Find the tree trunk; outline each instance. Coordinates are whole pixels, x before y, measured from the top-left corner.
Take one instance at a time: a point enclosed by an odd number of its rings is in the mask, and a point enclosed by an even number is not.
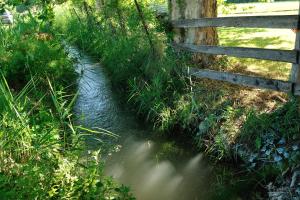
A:
[[[169,0],[170,16],[171,20],[186,19],[192,19],[210,17],[217,17],[217,0]],[[174,41],[177,43],[181,42],[185,43],[189,43],[197,45],[218,45],[218,38],[216,28],[207,27],[209,28],[198,28],[178,29],[174,29],[175,36],[174,37]],[[210,65],[214,60],[215,56],[211,56],[206,54],[196,54],[193,58],[195,62],[200,63],[206,66]]]

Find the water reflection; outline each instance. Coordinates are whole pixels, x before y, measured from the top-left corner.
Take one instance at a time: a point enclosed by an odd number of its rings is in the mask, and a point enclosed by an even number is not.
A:
[[[124,147],[118,152],[111,155],[107,161],[105,170],[106,174],[112,176],[121,183],[130,185],[137,199],[148,200],[185,200],[208,199],[208,195],[207,191],[209,188],[208,179],[209,181],[210,168],[206,166],[201,154],[198,155],[192,158],[186,163],[180,163],[180,160],[174,163],[167,160],[159,161],[155,158],[160,150],[159,144],[155,145],[152,141],[141,141],[131,138],[124,141]]]

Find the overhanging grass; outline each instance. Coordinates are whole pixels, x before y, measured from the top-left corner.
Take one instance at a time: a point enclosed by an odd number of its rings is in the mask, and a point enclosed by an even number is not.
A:
[[[101,15],[90,16],[90,24],[86,15],[77,10],[77,17],[68,6],[63,8],[64,16],[57,14],[57,18],[56,27],[66,35],[69,42],[74,43],[99,59],[108,72],[112,79],[113,84],[124,93],[130,103],[133,104],[137,112],[153,123],[159,130],[168,131],[172,129],[176,124],[183,123],[191,123],[185,118],[181,121],[181,117],[187,108],[181,108],[181,102],[188,101],[188,97],[182,97],[190,91],[187,86],[188,79],[183,76],[184,70],[182,63],[179,63],[174,52],[166,45],[166,37],[164,33],[156,30],[158,25],[156,20],[151,12],[143,7],[152,38],[154,44],[155,52],[153,53],[148,41],[137,12],[134,5],[124,3],[123,13],[126,18],[124,22],[126,26],[126,35],[120,24],[116,23],[113,28],[111,27],[111,23]],[[118,16],[113,12],[110,20],[117,22]],[[115,8],[108,8],[108,12],[114,11]]]

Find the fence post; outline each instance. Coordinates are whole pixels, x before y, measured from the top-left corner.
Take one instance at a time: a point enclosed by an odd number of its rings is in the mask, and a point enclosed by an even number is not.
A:
[[[176,20],[185,19],[210,18],[217,17],[217,0],[169,0],[170,15],[171,21]],[[174,43],[182,43],[198,45],[218,45],[218,40],[216,28],[212,27],[198,28],[193,27],[184,29],[180,28],[174,28]],[[205,66],[210,66],[215,57],[210,55],[200,53],[196,53],[193,59],[195,63],[199,63]]]
[[[184,19],[185,6],[185,2],[182,0],[169,0],[169,19],[170,21]],[[173,30],[174,34],[173,39],[175,43],[183,43],[184,41],[184,29],[180,28],[173,28]]]
[[[295,94],[300,94],[300,1],[299,3],[299,10],[298,25],[296,31],[295,29],[296,34],[295,49],[295,50],[299,51],[297,53],[297,60],[299,62],[292,65],[290,80],[294,85],[293,92]]]

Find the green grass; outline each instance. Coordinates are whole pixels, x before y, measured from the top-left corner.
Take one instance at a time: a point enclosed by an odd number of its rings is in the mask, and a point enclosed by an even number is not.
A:
[[[251,187],[253,191],[249,191],[249,195],[256,196],[257,182],[264,185],[280,176],[281,172],[299,163],[299,151],[291,152],[291,158],[282,158],[282,161],[274,164],[273,154],[277,154],[277,148],[281,148],[280,140],[285,139],[286,143],[285,148],[290,151],[293,145],[299,143],[299,109],[297,100],[286,101],[286,96],[275,92],[261,91],[208,80],[191,80],[185,75],[188,57],[173,51],[168,45],[168,38],[153,14],[147,7],[147,3],[141,3],[154,45],[154,53],[152,52],[134,5],[124,1],[117,6],[104,7],[106,16],[95,11],[87,15],[75,6],[76,15],[70,4],[65,7],[58,7],[56,11],[55,29],[43,26],[37,18],[27,16],[18,21],[13,27],[0,27],[0,62],[1,68],[0,93],[0,195],[6,199],[66,199],[70,198],[85,199],[133,199],[127,187],[119,185],[109,178],[103,175],[103,165],[98,151],[84,157],[83,133],[92,132],[82,127],[73,126],[72,107],[76,97],[73,86],[76,78],[72,63],[65,54],[57,33],[69,42],[78,46],[100,60],[110,76],[114,86],[118,89],[130,106],[136,110],[138,114],[152,123],[155,128],[174,137],[189,139],[214,162],[236,163],[236,167],[244,172],[240,175],[224,170],[216,176],[216,197],[234,198],[243,195],[245,190]],[[264,29],[219,29],[221,45],[289,49],[293,48],[293,34],[290,30],[284,31],[272,31]],[[247,59],[231,58],[221,66],[232,71],[284,79],[288,78],[289,66],[285,64]],[[253,153],[259,154],[268,143],[268,137],[273,138],[272,156],[262,157],[270,162],[249,162],[249,158]],[[172,152],[174,156],[180,152],[169,143],[164,146],[164,150]],[[242,181],[241,176],[250,178]],[[115,12],[118,7],[120,12]]]
[[[85,22],[89,21],[83,13],[77,11],[81,21],[69,10],[67,5],[61,10],[57,9],[57,22],[56,27],[65,34],[69,42],[77,45],[97,58],[100,59],[110,76],[114,85],[126,95],[126,98],[139,114],[153,123],[157,129],[164,131],[169,131],[178,123],[189,124],[189,119],[183,115],[190,115],[184,112],[192,112],[193,108],[188,105],[183,107],[184,103],[189,101],[187,97],[182,97],[188,89],[187,85],[188,79],[181,75],[184,73],[181,63],[177,62],[176,55],[166,44],[166,37],[164,33],[157,30],[159,25],[152,12],[148,10],[142,4],[146,19],[149,26],[152,39],[155,45],[155,53],[151,54],[151,49],[142,26],[134,5],[125,3],[120,5],[123,9],[124,22],[126,26],[126,35],[117,22],[119,18],[115,15],[114,8],[108,8],[107,12],[111,12],[111,20],[115,22],[115,26],[112,30],[109,20],[108,23],[102,15],[91,16],[90,24]],[[97,25],[101,23],[101,28]]]
[[[291,143],[299,141],[299,138],[294,139],[289,136],[299,133],[297,109],[295,109],[296,101],[287,101],[287,95],[281,93],[230,85],[223,82],[218,82],[204,79],[192,80],[185,76],[186,68],[189,62],[189,55],[179,54],[167,46],[168,39],[151,11],[147,9],[147,4],[142,4],[146,20],[149,25],[151,37],[155,44],[156,54],[152,54],[139,18],[132,4],[123,2],[120,6],[124,19],[126,34],[120,25],[120,20],[115,11],[116,7],[107,7],[107,13],[111,12],[108,18],[100,13],[93,12],[89,17],[76,8],[77,16],[69,5],[57,8],[56,26],[70,43],[75,44],[101,61],[111,78],[112,82],[132,108],[136,110],[137,114],[148,120],[162,133],[168,133],[172,138],[188,139],[194,142],[199,151],[205,152],[207,156],[213,163],[224,162],[242,171],[242,176],[253,177],[250,181],[244,179],[242,185],[230,175],[224,174],[224,180],[219,182],[224,185],[216,187],[218,191],[216,199],[229,190],[228,197],[239,197],[250,184],[253,189],[249,194],[256,198],[256,189],[261,189],[257,182],[264,184],[280,175],[279,171],[284,168],[280,164],[269,167],[268,163],[258,163],[255,169],[248,167],[248,157],[254,151],[253,146],[266,143],[264,136],[271,128],[276,127],[274,134],[284,138]],[[274,33],[264,29],[241,29],[219,29],[221,45],[242,46],[266,48],[292,49],[293,42],[290,36],[292,31]],[[282,79],[288,79],[289,66],[281,63],[243,59],[222,59],[218,68],[243,73]],[[239,153],[236,145],[249,146],[251,150],[246,156]],[[297,155],[296,159],[284,167],[291,166],[298,161]],[[266,127],[264,125],[269,119],[270,121]],[[288,134],[282,133],[286,129]],[[258,193],[265,193],[264,189]],[[252,135],[257,135],[254,140]],[[240,186],[235,190],[235,186]]]
[[[287,50],[294,49],[295,38],[295,34],[292,30],[268,29],[239,28],[219,28],[218,30],[220,42],[220,45],[226,46],[241,47],[251,47],[271,49],[282,49]],[[229,58],[229,68],[234,71],[243,72],[250,74],[277,79],[284,80],[288,80],[291,68],[291,64],[289,63],[261,60],[245,58]]]
[[[292,14],[298,14],[299,2],[295,1],[289,1],[279,2],[265,3],[261,2],[253,3],[248,3],[228,4],[231,9],[227,9],[226,13],[219,12],[220,14],[229,15],[243,15],[247,14],[254,15],[263,15]]]
[[[75,91],[76,87],[76,75],[74,67],[63,49],[61,42],[53,30],[43,26],[36,17],[23,15],[22,20],[17,20],[15,24],[11,27],[0,26],[0,50],[1,54],[0,61],[0,183],[0,193],[1,199],[122,199],[134,199],[130,193],[128,188],[117,184],[110,178],[103,175],[103,162],[99,152],[85,153],[84,135],[94,133],[87,129],[73,125],[72,107],[76,99]]]
[[[187,65],[186,59],[179,56],[166,47],[167,39],[164,32],[161,32],[153,15],[144,7],[147,22],[151,25],[150,33],[160,52],[157,56],[151,55],[147,41],[134,7],[125,3],[122,11],[126,18],[125,22],[127,34],[123,33],[118,23],[118,16],[111,14],[110,19],[116,23],[112,35],[111,25],[105,23],[105,19],[100,13],[90,16],[93,20],[88,23],[87,17],[78,11],[76,16],[67,7],[57,9],[57,27],[67,36],[69,41],[79,46],[100,60],[111,76],[113,84],[119,88],[126,97],[130,104],[133,103],[137,113],[152,122],[155,127],[164,132],[175,133],[175,129],[190,133],[190,137],[195,137],[196,143],[200,142],[198,146],[205,149],[208,153],[220,159],[231,156],[231,145],[236,142],[246,115],[252,108],[257,112],[264,112],[282,104],[281,100],[286,98],[282,95],[276,100],[272,100],[277,93],[254,90],[241,87],[233,87],[225,83],[204,80],[193,82],[183,76],[184,70],[183,66]],[[270,38],[270,33],[264,29],[239,29],[220,29],[220,40],[222,44],[237,46],[253,46],[265,48],[282,47],[287,48],[286,44],[292,44],[289,40],[274,35]],[[288,69],[274,62],[267,65],[262,61],[255,62],[248,60],[242,60],[243,64],[237,67],[238,60],[229,60],[227,68],[234,71],[273,77],[277,76],[281,78],[283,73],[287,74]],[[201,123],[211,119],[211,121],[205,132],[207,141],[197,135]],[[266,71],[258,73],[248,68],[247,62],[254,65],[263,64]],[[97,25],[101,23],[101,30]],[[230,63],[236,64],[231,67]],[[252,34],[256,31],[258,35]],[[107,8],[113,11],[114,8]]]
[[[228,46],[247,47],[251,47],[273,49],[279,49],[290,50],[294,49],[295,45],[296,34],[291,29],[273,29],[251,28],[218,28],[218,32],[220,41],[220,45]],[[242,58],[230,58],[229,61],[230,65],[229,68],[233,71],[265,77],[283,80],[288,80],[290,75],[291,65],[290,63],[279,62]],[[233,4],[229,4],[231,9],[227,10],[226,16],[237,16],[235,17],[246,15],[289,15],[298,14],[299,2],[293,1],[289,2],[263,3],[251,3]]]
[[[45,77],[47,75],[51,78],[55,78],[56,82],[67,87],[71,83],[75,83],[75,73],[72,65],[70,61],[66,56],[59,40],[55,38],[54,33],[50,30],[41,26],[35,18],[25,18],[16,19],[17,23],[10,28],[1,26],[0,29],[0,44],[1,42],[0,51],[1,52],[0,63],[2,72],[11,86],[16,89],[22,88],[31,78],[33,76],[38,75],[45,86],[47,84]]]
[[[44,89],[44,92],[49,94],[53,101],[46,103],[40,98],[37,102],[30,99],[37,96],[36,87],[40,84],[33,79],[18,93],[13,93],[8,86],[6,80],[2,77],[0,83],[0,90],[2,95],[0,98],[1,109],[0,134],[0,193],[2,198],[7,199],[62,199],[66,198],[87,199],[105,199],[110,198],[129,199],[133,199],[128,193],[128,188],[116,184],[109,178],[103,176],[103,164],[99,157],[99,152],[95,152],[91,155],[83,157],[84,148],[82,135],[76,126],[73,126],[71,119],[70,109],[74,101],[65,100],[63,92],[55,90],[49,81],[49,90]]]

